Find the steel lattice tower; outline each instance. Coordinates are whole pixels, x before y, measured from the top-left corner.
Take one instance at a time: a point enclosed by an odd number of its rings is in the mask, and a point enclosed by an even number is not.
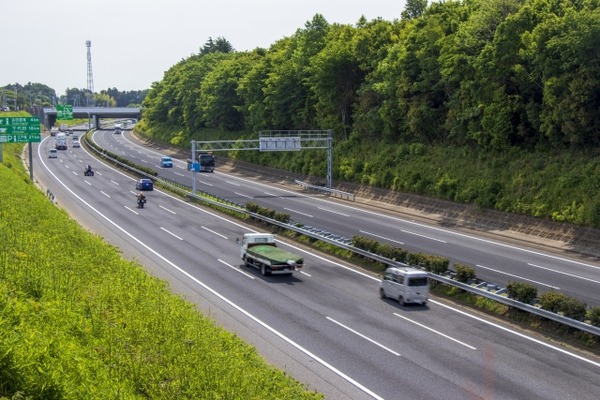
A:
[[[91,41],[87,39],[86,43],[87,51],[87,90],[92,94],[94,93],[93,82],[92,64],[91,57]]]

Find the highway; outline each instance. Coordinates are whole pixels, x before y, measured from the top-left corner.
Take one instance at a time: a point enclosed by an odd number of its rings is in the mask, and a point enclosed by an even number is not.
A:
[[[290,214],[293,220],[350,238],[356,235],[366,237],[411,251],[439,255],[449,258],[453,262],[475,266],[478,278],[504,286],[510,281],[525,281],[535,285],[541,291],[556,290],[583,301],[589,306],[600,306],[600,264],[599,260],[580,259],[562,254],[539,250],[522,245],[504,243],[484,237],[421,223],[381,211],[374,211],[344,202],[316,196],[307,196],[299,192],[221,172],[217,172],[197,174],[197,189],[206,191],[228,200],[238,203],[253,201],[263,206]],[[142,165],[156,169],[162,176],[191,186],[191,175],[186,170],[185,160],[175,160],[175,168],[162,170],[158,165],[161,154],[157,151],[140,145],[130,138],[129,133],[115,135],[107,131],[98,131],[93,138],[102,147]]]
[[[401,306],[396,302],[378,298],[378,277],[295,246],[288,250],[304,253],[305,270],[292,276],[263,277],[259,271],[242,266],[237,238],[252,229],[238,222],[186,203],[160,190],[148,191],[146,209],[136,209],[134,179],[95,159],[83,148],[60,151],[57,159],[46,158],[52,140],[44,139],[36,148],[35,179],[52,192],[60,205],[89,230],[100,235],[123,251],[125,256],[138,260],[153,274],[169,282],[174,291],[184,296],[217,322],[254,345],[267,360],[331,399],[594,399],[600,398],[600,361],[596,358],[517,330],[513,327],[435,299],[426,306]],[[298,195],[281,198],[280,189],[270,187],[268,198],[275,202],[290,202],[294,208],[309,207],[302,202],[313,203],[311,213],[316,209],[333,207],[333,203],[317,201]],[[214,189],[219,181],[229,180],[238,192],[250,190],[250,182],[217,173],[202,176]],[[442,231],[435,232],[434,242],[459,243],[461,237]],[[366,222],[376,216],[356,209],[344,209],[346,213]],[[126,151],[146,159],[149,165],[158,164],[158,157],[150,157],[137,147]],[[94,164],[95,176],[83,176],[84,164]],[[117,140],[132,146],[125,138],[99,134],[109,140]],[[179,164],[172,172],[186,174]],[[397,220],[389,218],[387,225],[393,227]],[[258,196],[255,189],[247,195]],[[423,232],[417,225],[412,231]]]

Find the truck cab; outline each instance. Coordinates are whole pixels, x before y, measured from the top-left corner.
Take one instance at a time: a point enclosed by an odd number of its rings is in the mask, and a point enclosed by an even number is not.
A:
[[[261,233],[248,233],[243,236],[241,243],[241,256],[243,259],[248,248],[260,244],[275,245],[275,238],[273,234]]]
[[[199,170],[202,172],[214,172],[215,166],[215,158],[213,154],[205,152],[201,152],[198,156]]]

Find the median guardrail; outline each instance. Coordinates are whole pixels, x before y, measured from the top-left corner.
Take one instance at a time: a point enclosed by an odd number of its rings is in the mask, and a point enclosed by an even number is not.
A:
[[[336,189],[328,188],[324,186],[310,184],[299,180],[295,180],[295,183],[303,187],[303,188],[323,192],[334,196],[338,196],[341,198],[345,198],[354,201],[356,196],[352,193],[341,191]]]

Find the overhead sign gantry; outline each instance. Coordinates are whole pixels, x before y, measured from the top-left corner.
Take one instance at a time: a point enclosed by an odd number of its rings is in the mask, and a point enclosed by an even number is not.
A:
[[[193,184],[192,191],[196,192],[196,183],[195,174],[198,169],[195,165],[199,153],[225,151],[298,151],[305,149],[327,149],[328,159],[327,168],[326,187],[332,189],[332,154],[333,130],[269,130],[259,132],[259,138],[255,139],[215,141],[192,141],[192,145],[191,154],[192,158],[189,169],[193,172]]]

